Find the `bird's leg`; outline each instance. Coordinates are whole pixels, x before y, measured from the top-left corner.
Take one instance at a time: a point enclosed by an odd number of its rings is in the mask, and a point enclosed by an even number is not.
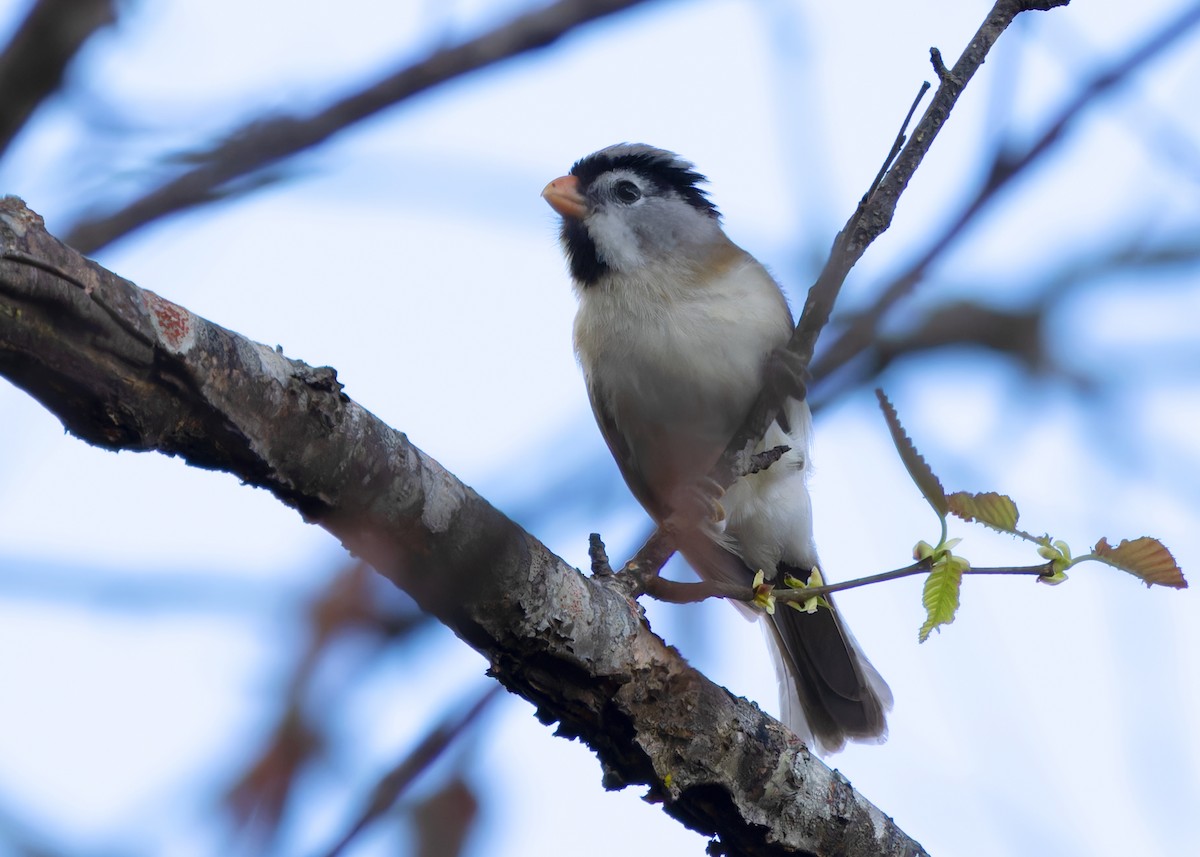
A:
[[[671,506],[672,510],[668,520],[674,528],[686,531],[699,526],[721,524],[726,518],[725,511],[720,502],[726,490],[715,480],[706,476],[680,486],[673,492]]]
[[[801,401],[806,400],[809,377],[808,366],[802,357],[784,346],[773,350],[767,357],[764,366],[764,388],[774,401],[781,405],[789,398]]]

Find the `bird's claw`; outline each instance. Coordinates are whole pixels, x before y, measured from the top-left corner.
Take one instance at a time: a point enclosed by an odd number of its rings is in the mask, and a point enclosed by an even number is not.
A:
[[[726,513],[720,502],[726,490],[716,481],[706,476],[681,488],[676,493],[673,516],[689,522],[703,522],[718,525],[726,520]]]
[[[806,400],[809,378],[808,365],[802,357],[784,346],[773,350],[767,357],[764,373],[766,386],[780,401],[786,397],[801,401]]]

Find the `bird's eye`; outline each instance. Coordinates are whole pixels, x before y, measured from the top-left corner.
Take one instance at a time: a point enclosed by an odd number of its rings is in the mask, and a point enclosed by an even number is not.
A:
[[[614,192],[618,200],[624,203],[629,204],[637,201],[642,195],[640,188],[632,182],[627,180],[623,180],[616,183],[614,187]]]

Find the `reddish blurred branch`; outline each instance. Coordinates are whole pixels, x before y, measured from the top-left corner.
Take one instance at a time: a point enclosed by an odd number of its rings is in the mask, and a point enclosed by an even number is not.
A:
[[[497,695],[500,687],[494,686],[487,691],[464,713],[447,716],[426,734],[420,742],[377,783],[367,805],[345,834],[327,853],[329,857],[339,857],[367,826],[379,820],[392,809],[415,780],[439,759],[454,742],[476,722]],[[444,836],[465,833],[465,825],[460,818],[457,824],[444,826],[440,831]],[[469,805],[473,814],[475,799],[466,797],[460,792],[458,796],[464,801],[457,808],[462,809],[464,804]],[[424,835],[427,839],[434,836],[433,819],[426,818],[427,826]],[[445,854],[457,853],[457,850],[447,849],[436,853]],[[456,807],[446,806],[447,811]]]
[[[380,595],[377,576],[362,562],[348,563],[317,595],[308,608],[307,643],[291,668],[277,720],[262,748],[249,760],[225,795],[224,804],[236,827],[259,854],[265,852],[277,833],[300,777],[324,751],[330,739],[327,733],[331,702],[350,692],[362,669],[388,647],[412,638],[430,619],[410,604],[402,612]],[[369,640],[369,645],[356,646],[353,656],[340,655],[335,688],[328,679],[321,685],[322,703],[315,704],[314,687],[318,685],[317,674],[337,642],[352,635]]]

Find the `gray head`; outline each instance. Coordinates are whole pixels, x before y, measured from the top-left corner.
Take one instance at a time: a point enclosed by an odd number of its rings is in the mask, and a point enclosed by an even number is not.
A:
[[[694,257],[720,233],[719,214],[700,185],[704,180],[691,163],[670,152],[643,144],[622,143],[600,150],[576,162],[569,174],[550,183],[542,194],[563,217],[561,237],[574,279],[583,286],[593,285],[611,274],[630,274],[659,263],[677,262]]]

